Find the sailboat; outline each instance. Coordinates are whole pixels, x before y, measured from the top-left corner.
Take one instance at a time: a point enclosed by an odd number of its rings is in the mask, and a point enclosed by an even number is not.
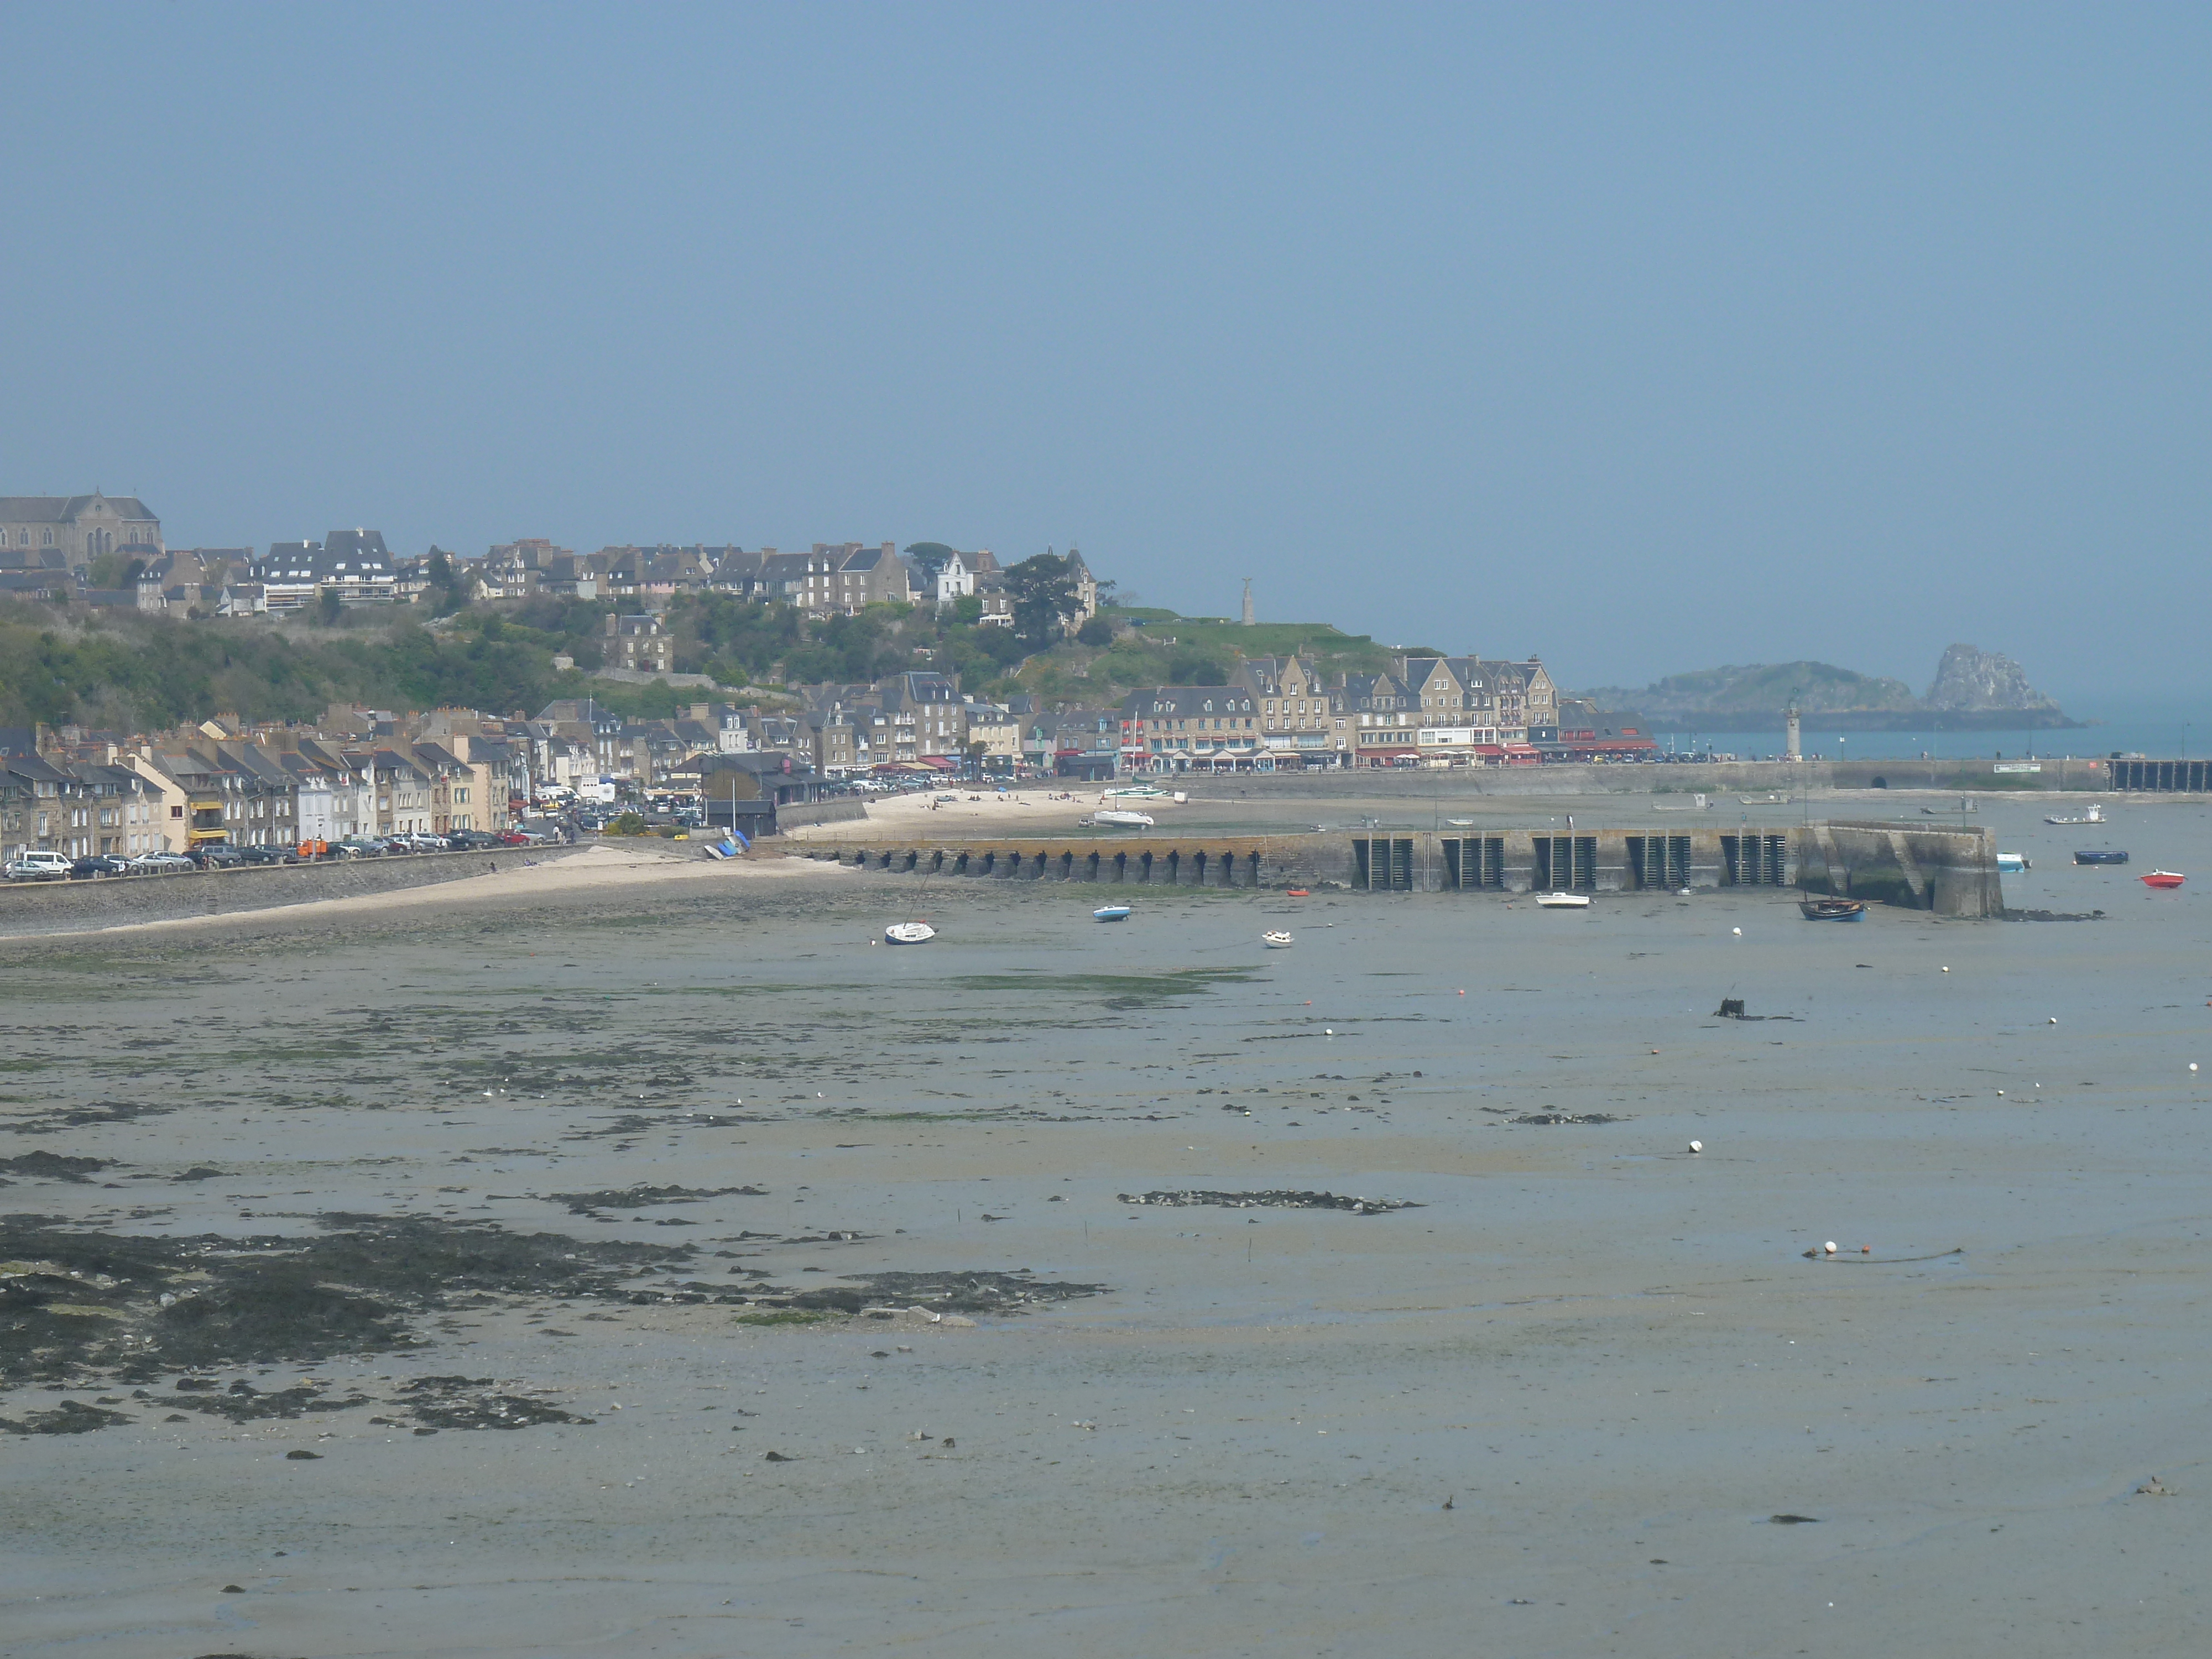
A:
[[[916,945],[930,942],[937,936],[933,927],[917,915],[910,920],[887,925],[884,935],[885,943],[895,945]],[[925,899],[930,881],[938,872],[933,869],[923,876],[921,888],[916,896],[917,911]]]

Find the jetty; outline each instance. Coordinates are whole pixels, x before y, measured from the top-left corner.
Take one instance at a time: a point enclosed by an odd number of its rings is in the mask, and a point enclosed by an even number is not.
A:
[[[1318,889],[1388,893],[1681,892],[1746,887],[1824,892],[1966,918],[1998,915],[2003,909],[1993,834],[1979,826],[1832,820],[1785,827],[1693,828],[1685,832],[1594,828],[1564,834],[1510,830],[1479,835],[1402,830],[1249,835],[1152,833],[1138,836],[988,836],[823,840],[787,848],[786,854],[878,872],[978,879],[1237,889]]]

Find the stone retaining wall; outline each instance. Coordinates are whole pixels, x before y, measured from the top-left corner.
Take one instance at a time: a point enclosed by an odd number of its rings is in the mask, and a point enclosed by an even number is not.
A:
[[[245,913],[321,900],[396,890],[467,878],[500,867],[518,868],[526,858],[538,862],[574,854],[581,847],[550,846],[481,852],[432,854],[63,882],[9,883],[0,886],[0,938],[70,933],[179,918]]]

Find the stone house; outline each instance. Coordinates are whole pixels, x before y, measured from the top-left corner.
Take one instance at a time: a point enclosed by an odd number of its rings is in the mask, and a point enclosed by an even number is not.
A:
[[[659,616],[649,614],[620,615],[610,613],[605,619],[605,647],[607,666],[654,674],[665,674],[673,671],[674,639],[664,631]]]
[[[69,568],[76,570],[111,552],[151,560],[163,551],[159,520],[136,496],[109,497],[97,490],[89,495],[70,496],[0,496],[0,539],[11,551],[58,551]]]
[[[1264,746],[1279,763],[1293,757],[1302,765],[1341,766],[1351,764],[1354,750],[1350,719],[1340,692],[1324,685],[1310,659],[1293,656],[1246,659],[1231,678],[1231,683],[1249,692],[1258,705]]]

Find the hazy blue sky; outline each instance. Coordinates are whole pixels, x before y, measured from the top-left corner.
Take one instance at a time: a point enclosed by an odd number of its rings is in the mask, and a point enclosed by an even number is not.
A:
[[[1017,556],[1073,541],[1126,586],[1188,611],[1232,610],[1249,573],[1266,618],[1327,617],[1391,641],[1545,657],[1567,683],[1628,682],[1713,663],[1814,656],[1924,684],[1950,640],[2007,649],[2070,702],[2212,691],[2200,624],[2206,593],[2212,9],[2198,6],[573,6],[9,5],[0,15],[7,91],[0,167],[11,245],[0,256],[0,492],[140,491],[177,544],[246,544],[368,524],[408,552],[544,534],[581,550],[621,541],[945,540]]]

